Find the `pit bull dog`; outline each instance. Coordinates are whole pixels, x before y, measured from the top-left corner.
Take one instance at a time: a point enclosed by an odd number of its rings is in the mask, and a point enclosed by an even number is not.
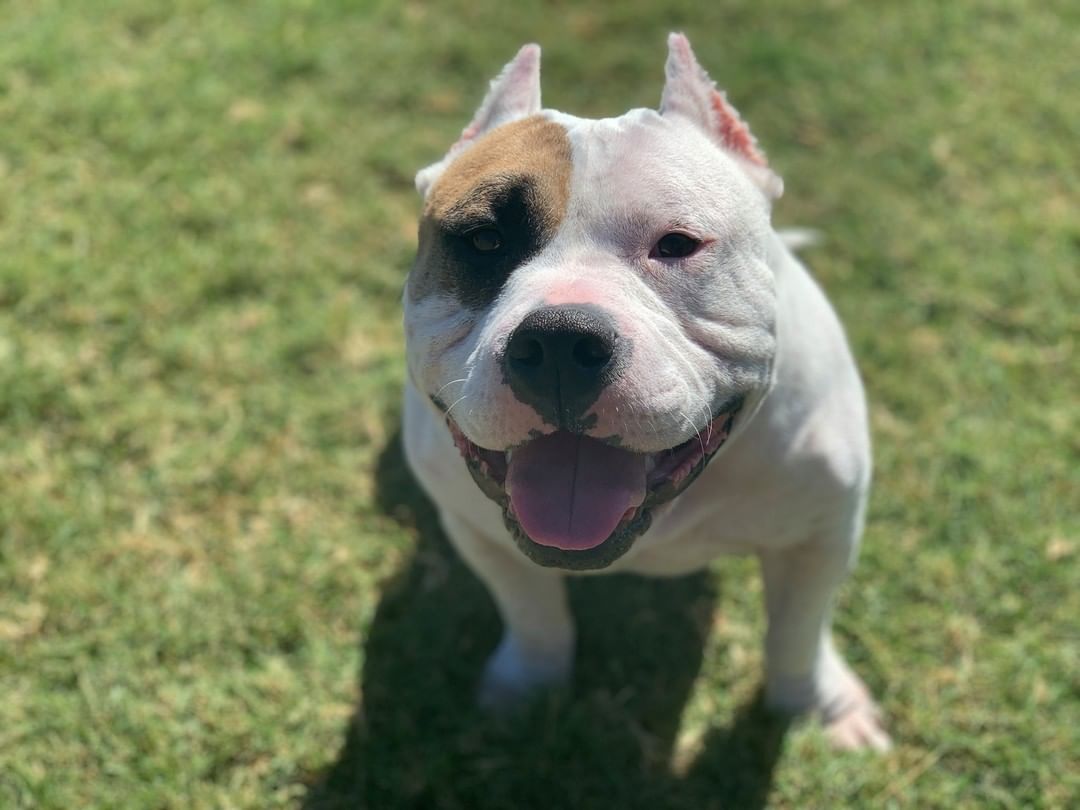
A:
[[[417,255],[403,294],[408,367],[403,436],[408,463],[433,501],[452,544],[491,592],[504,623],[504,637],[487,664],[479,695],[485,706],[505,706],[543,686],[565,682],[571,670],[576,637],[564,590],[567,574],[613,572],[676,576],[699,569],[721,553],[751,553],[762,563],[767,618],[765,696],[777,711],[819,714],[830,738],[840,747],[885,749],[890,744],[875,702],[831,642],[830,601],[856,558],[870,478],[870,451],[863,389],[842,329],[825,296],[770,223],[771,204],[783,189],[747,126],[699,65],[684,35],[671,34],[660,109],[636,109],[616,118],[589,120],[540,107],[539,47],[526,44],[495,80],[473,120],[443,159],[416,175],[423,206]]]

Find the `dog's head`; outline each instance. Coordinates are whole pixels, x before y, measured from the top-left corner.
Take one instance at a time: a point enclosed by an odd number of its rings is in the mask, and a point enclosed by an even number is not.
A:
[[[613,119],[587,120],[540,108],[539,47],[528,44],[494,81],[475,118],[441,161],[417,174],[417,186],[424,198],[417,257],[405,291],[409,374],[417,387],[443,415],[469,470],[484,493],[499,503],[521,550],[539,564],[580,570],[603,567],[622,555],[650,524],[652,510],[680,494],[756,408],[770,385],[775,346],[773,277],[766,257],[771,244],[770,203],[782,190],[744,122],[698,64],[685,37],[672,34],[660,111],[637,109]]]

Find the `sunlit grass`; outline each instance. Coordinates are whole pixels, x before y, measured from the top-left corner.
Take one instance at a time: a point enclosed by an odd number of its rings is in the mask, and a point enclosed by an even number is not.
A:
[[[817,10],[796,2],[599,6],[313,2],[77,4],[12,0],[0,17],[0,807],[540,807],[883,806],[1068,806],[1077,796],[1080,713],[1077,709],[1078,393],[1075,354],[1080,255],[1075,65],[1080,19],[1070,3],[828,4]],[[498,628],[492,607],[443,542],[394,451],[403,370],[398,299],[415,241],[414,170],[439,157],[464,124],[489,78],[523,41],[544,45],[546,103],[584,115],[612,115],[659,100],[665,32],[681,28],[754,128],[788,187],[776,220],[821,229],[827,241],[806,255],[843,317],[870,390],[877,476],[862,561],[837,610],[840,642],[883,700],[898,747],[887,757],[834,756],[812,726],[779,737],[751,708],[760,673],[760,586],[750,561],[725,561],[690,583],[588,582],[573,591],[584,626],[576,687],[508,726],[486,723],[468,709],[473,683]]]

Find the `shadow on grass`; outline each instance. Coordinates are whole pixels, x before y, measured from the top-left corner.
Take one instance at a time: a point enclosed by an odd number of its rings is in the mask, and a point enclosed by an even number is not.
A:
[[[384,591],[367,638],[362,640],[361,704],[350,723],[336,762],[315,778],[304,803],[306,809],[407,807],[473,810],[484,808],[652,808],[760,807],[765,804],[786,729],[784,721],[764,713],[759,697],[741,709],[730,728],[713,730],[687,774],[675,776],[668,765],[684,704],[701,665],[703,647],[716,595],[712,577],[699,575],[665,581],[618,575],[574,581],[570,592],[579,625],[578,667],[571,690],[539,699],[518,716],[497,720],[478,713],[471,702],[483,662],[498,640],[499,620],[484,588],[458,559],[439,528],[435,511],[407,470],[397,434],[381,454],[376,476],[380,509],[418,530],[419,542],[412,560]]]

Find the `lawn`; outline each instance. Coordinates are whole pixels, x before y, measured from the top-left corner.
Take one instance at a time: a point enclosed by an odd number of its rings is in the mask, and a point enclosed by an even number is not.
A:
[[[1080,390],[1076,349],[1080,300],[1080,6],[1072,2],[804,3],[791,0],[609,4],[272,0],[266,2],[0,1],[0,808],[348,808],[1075,807],[1080,798],[1080,516]],[[838,642],[881,699],[897,746],[887,756],[832,754],[814,725],[785,726],[759,708],[761,587],[750,560],[724,560],[699,577],[657,582],[620,577],[577,582],[572,595],[583,626],[575,685],[508,722],[486,720],[471,709],[471,692],[499,625],[489,598],[449,549],[398,451],[399,393],[404,379],[399,297],[415,244],[414,170],[438,158],[467,121],[488,80],[524,41],[543,44],[546,105],[594,117],[658,103],[667,30],[682,30],[749,121],[787,185],[775,221],[820,229],[826,240],[805,255],[845,321],[870,394],[877,472],[861,562],[838,605]]]

